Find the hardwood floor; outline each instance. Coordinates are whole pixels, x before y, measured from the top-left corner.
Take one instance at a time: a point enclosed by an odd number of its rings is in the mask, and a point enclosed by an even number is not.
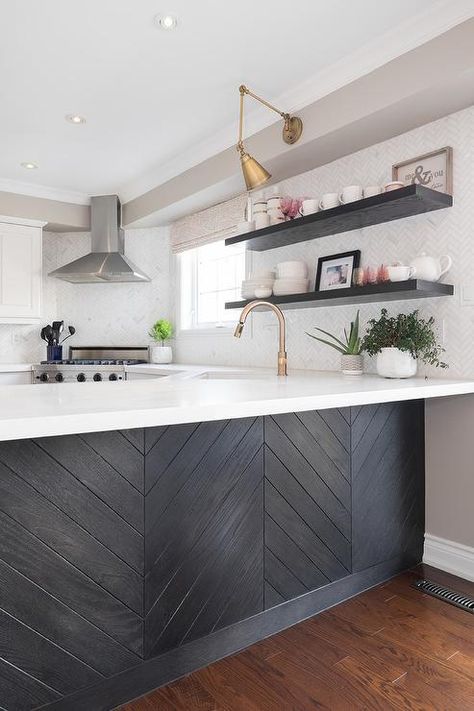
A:
[[[126,711],[302,711],[313,709],[336,711],[388,711],[392,709],[416,711],[474,711],[474,616],[413,589],[410,584],[415,578],[426,577],[474,597],[474,584],[426,566],[419,566],[332,609],[167,686],[121,708]]]

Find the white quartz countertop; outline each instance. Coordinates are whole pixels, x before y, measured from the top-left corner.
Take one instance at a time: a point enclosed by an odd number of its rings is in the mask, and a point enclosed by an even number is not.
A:
[[[278,378],[273,370],[196,366],[155,366],[151,364],[129,368],[134,373],[156,377],[119,382],[0,386],[0,440],[17,439],[96,431],[156,426],[289,412],[458,395],[474,392],[474,380],[434,379],[385,380],[373,375],[345,376],[338,373],[315,371],[294,371],[286,378]]]
[[[24,372],[32,371],[32,364],[18,363],[0,363],[0,373]]]

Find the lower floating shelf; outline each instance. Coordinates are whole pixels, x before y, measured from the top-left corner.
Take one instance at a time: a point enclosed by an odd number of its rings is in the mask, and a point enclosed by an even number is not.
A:
[[[396,282],[391,282],[344,289],[279,296],[272,296],[264,300],[278,305],[283,309],[310,308],[319,307],[369,303],[389,301],[396,301],[445,296],[450,296],[454,294],[454,289],[453,285],[413,279],[408,281]],[[226,309],[240,309],[247,305],[252,299],[226,303]]]

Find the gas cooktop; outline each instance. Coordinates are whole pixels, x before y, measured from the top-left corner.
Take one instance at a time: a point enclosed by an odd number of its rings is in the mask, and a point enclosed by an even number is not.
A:
[[[63,360],[51,360],[41,361],[41,365],[68,366],[93,365],[135,365],[148,362],[143,359],[65,359]]]

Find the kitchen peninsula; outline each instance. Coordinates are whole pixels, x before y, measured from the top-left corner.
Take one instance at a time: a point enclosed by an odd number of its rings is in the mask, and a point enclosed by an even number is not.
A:
[[[368,375],[352,378],[325,372],[294,373],[279,379],[273,372],[204,366],[132,366],[128,373],[144,380],[96,383],[4,386],[0,390],[0,436],[1,658],[0,675],[10,709],[47,709],[51,711],[107,710],[287,627],[380,582],[421,560],[424,530],[424,399],[474,392],[474,381],[425,379],[391,381]]]

